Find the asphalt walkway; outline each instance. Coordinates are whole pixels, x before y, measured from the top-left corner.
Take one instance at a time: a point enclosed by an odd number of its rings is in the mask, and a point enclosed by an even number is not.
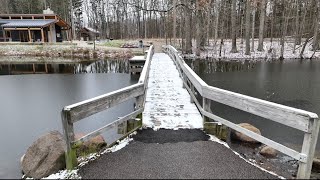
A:
[[[87,179],[187,179],[191,178],[194,179],[275,179],[278,178],[253,166],[246,162],[235,154],[229,149],[222,145],[212,141],[208,141],[209,137],[200,130],[163,130],[155,131],[149,129],[140,131],[133,138],[135,139],[128,146],[116,152],[104,154],[96,160],[82,167],[79,172],[82,178]]]

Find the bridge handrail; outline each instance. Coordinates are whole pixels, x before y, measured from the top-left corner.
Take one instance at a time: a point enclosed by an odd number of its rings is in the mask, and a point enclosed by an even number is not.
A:
[[[63,131],[67,146],[66,153],[66,167],[70,170],[74,169],[77,165],[76,153],[76,149],[79,145],[88,140],[99,135],[108,130],[122,123],[134,118],[138,115],[142,113],[144,109],[144,103],[149,76],[149,69],[154,51],[154,46],[151,46],[148,51],[146,61],[139,79],[138,83],[103,95],[87,100],[71,105],[64,107],[61,113],[63,127]],[[75,141],[75,136],[74,131],[73,124],[85,118],[108,109],[126,101],[133,99],[134,97],[136,100],[135,105],[135,111],[101,128],[90,133]],[[130,132],[135,130],[140,127],[137,127]]]
[[[175,48],[169,45],[170,46],[163,46],[164,49],[174,61],[183,80],[184,87],[187,89],[191,97],[191,101],[194,102],[203,116],[219,122],[230,128],[235,130],[248,136],[281,152],[299,161],[298,178],[310,178],[311,171],[314,153],[315,151],[320,125],[318,115],[314,113],[286,106],[252,97],[213,87],[208,85],[188,66]],[[214,115],[211,110],[211,101],[215,101],[222,104],[227,105],[258,116],[277,122],[304,132],[304,139],[301,153],[298,152],[279,143],[273,141],[267,138],[252,132],[218,116]],[[202,104],[199,103],[195,95],[195,88],[202,97]]]

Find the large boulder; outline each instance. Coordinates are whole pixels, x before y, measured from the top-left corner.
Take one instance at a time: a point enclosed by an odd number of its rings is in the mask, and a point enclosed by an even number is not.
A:
[[[86,155],[91,153],[95,153],[102,149],[103,147],[107,145],[107,144],[104,139],[102,135],[99,135],[93,138],[88,141],[84,142],[77,150],[77,155],[80,156]],[[75,140],[78,140],[87,134],[81,133],[76,133],[75,136]]]
[[[239,132],[234,132],[233,138],[240,141],[251,143],[259,143],[259,142]],[[261,133],[259,129],[250,124],[246,123],[242,123],[238,125],[253,132],[259,135],[261,135]]]
[[[66,144],[63,137],[61,133],[57,131],[52,131],[47,134],[42,136],[31,145],[22,159],[22,170],[27,177],[31,177],[37,179],[43,178],[55,173],[65,168],[65,150]]]
[[[260,151],[260,154],[268,158],[273,158],[277,156],[277,150],[274,149],[268,146],[264,146]]]

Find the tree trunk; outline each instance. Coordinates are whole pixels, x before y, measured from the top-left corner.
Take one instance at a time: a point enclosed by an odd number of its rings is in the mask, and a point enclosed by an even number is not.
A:
[[[236,33],[237,28],[236,25],[236,0],[232,0],[232,9],[231,13],[232,13],[231,17],[232,29],[232,35],[231,33],[232,41],[232,46],[231,53],[237,53],[236,38],[237,38]]]
[[[303,59],[304,58],[303,55],[306,47],[308,43],[312,37],[308,37],[310,38],[306,38],[306,40],[304,44],[300,53],[300,58]]]
[[[246,49],[245,53],[246,55],[250,55],[250,22],[251,6],[251,0],[247,0],[246,9],[246,30],[245,34],[246,42]]]
[[[271,53],[273,45],[274,27],[274,22],[276,17],[274,12],[271,18],[271,23],[270,38],[270,46],[269,50]],[[276,10],[276,2],[271,2],[272,5],[271,5],[273,8],[273,12],[277,11]]]
[[[319,42],[318,38],[319,28],[319,16],[320,12],[319,14],[318,0],[314,3],[316,3],[316,7],[315,7],[316,9],[314,19],[314,31],[313,46],[313,51],[315,51],[319,49]]]
[[[302,38],[305,27],[305,23],[307,14],[307,9],[306,5],[307,7],[306,3],[303,7],[303,16],[302,20],[300,24],[299,30],[299,34],[297,42],[297,43],[299,46],[302,42]]]
[[[283,10],[282,24],[281,29],[282,29],[281,42],[281,49],[280,60],[283,60],[284,58],[285,42],[285,37],[287,32],[288,20],[289,19],[286,15],[286,10],[287,10],[286,6],[284,2],[284,0],[282,0]]]
[[[192,30],[191,23],[192,16],[191,13],[193,13],[189,10],[190,2],[189,0],[185,0],[185,30],[186,35],[185,48],[185,53],[188,54],[192,54],[192,43],[191,28]]]
[[[218,2],[219,4],[218,0],[216,3],[218,4],[215,6],[215,25],[214,30],[215,28],[214,35],[214,46],[215,54],[217,54],[216,51],[217,47],[216,49],[218,36],[219,20],[219,18],[218,5],[219,7]],[[220,2],[220,8],[222,3],[223,2]]]
[[[300,9],[299,7],[300,5],[298,4],[298,0],[295,1],[296,5],[296,14],[295,29],[295,40],[293,46],[293,54],[295,54],[296,49],[296,45],[300,45],[298,44],[299,34],[299,22],[300,18],[299,9]]]
[[[252,27],[252,42],[251,47],[252,45],[251,50],[252,52],[256,51],[254,50],[255,46],[255,26],[256,12],[256,2],[254,2],[253,8],[253,12]]]
[[[206,10],[207,12],[207,21],[206,30],[206,34],[207,46],[210,46],[210,31],[211,19],[210,14],[211,16],[210,10],[210,6],[208,5]]]
[[[5,1],[6,5],[6,13],[9,14],[10,14],[9,5],[9,4],[8,0]]]
[[[173,12],[173,36],[174,42],[173,43],[175,47],[176,45],[176,17],[177,7],[176,9],[177,0],[173,0],[173,9],[174,7]]]
[[[259,35],[259,40],[258,51],[264,51],[263,45],[264,39],[264,28],[265,20],[266,6],[266,2],[267,1],[263,0],[261,2],[261,7],[260,20]]]
[[[148,38],[147,37],[147,14],[144,10],[143,12],[143,16],[144,28],[144,39]],[[147,9],[146,1],[144,1],[144,8]]]
[[[203,34],[204,36],[203,27],[204,23],[202,22],[204,21],[203,16],[203,11],[200,6],[199,1],[196,1],[197,15],[197,21],[196,25],[197,23],[196,33],[197,31],[196,36],[196,55],[199,56],[200,56],[201,50],[204,46],[203,41]]]

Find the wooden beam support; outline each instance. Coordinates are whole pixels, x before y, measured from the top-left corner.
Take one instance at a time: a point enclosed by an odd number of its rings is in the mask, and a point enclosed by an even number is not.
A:
[[[45,72],[48,73],[48,64],[45,64]]]
[[[41,32],[42,42],[45,42],[44,35],[44,31],[42,27]]]
[[[3,29],[3,34],[4,42],[6,42],[6,30]]]
[[[32,42],[31,30],[29,29],[28,28],[29,41],[30,42]]]
[[[4,30],[12,31],[13,30],[30,30],[28,29],[33,30],[41,30],[41,28],[4,28]]]
[[[34,75],[36,71],[35,67],[35,64],[33,64],[33,71]]]
[[[312,129],[312,133],[307,133],[305,134],[302,148],[302,154],[308,155],[307,156],[307,158],[306,162],[299,162],[299,167],[297,177],[299,179],[309,179],[311,175],[311,173],[313,162],[314,155],[317,142],[320,124],[319,123],[319,119],[311,119],[310,122],[310,128]]]

